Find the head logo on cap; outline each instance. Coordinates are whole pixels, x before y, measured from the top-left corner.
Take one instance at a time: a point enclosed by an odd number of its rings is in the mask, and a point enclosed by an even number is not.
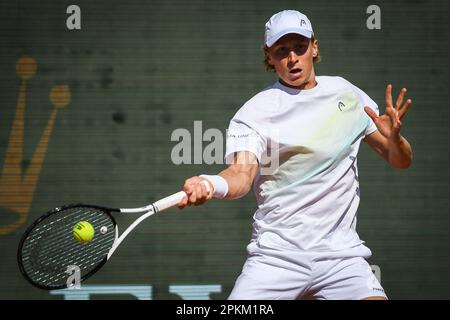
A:
[[[265,27],[265,44],[270,47],[283,36],[290,33],[294,33],[310,38],[314,35],[311,23],[306,15],[294,10],[284,10],[272,16],[266,24]]]

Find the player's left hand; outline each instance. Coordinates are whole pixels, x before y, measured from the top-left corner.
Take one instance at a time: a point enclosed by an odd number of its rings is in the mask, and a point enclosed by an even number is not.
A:
[[[401,121],[405,115],[413,100],[409,99],[403,104],[404,97],[408,89],[403,88],[400,92],[395,104],[393,107],[392,92],[392,85],[388,83],[386,90],[386,110],[385,114],[379,116],[370,108],[366,106],[364,109],[367,114],[374,122],[377,128],[381,134],[385,137],[389,139],[396,139],[400,138],[400,132],[402,125]]]

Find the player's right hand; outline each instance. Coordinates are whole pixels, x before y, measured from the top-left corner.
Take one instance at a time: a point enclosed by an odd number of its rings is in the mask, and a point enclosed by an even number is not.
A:
[[[186,206],[196,205],[200,205],[212,198],[213,192],[213,187],[211,183],[207,180],[203,178],[198,176],[194,176],[186,180],[182,190],[185,191],[187,195],[178,203],[178,208],[182,209]],[[206,188],[204,180],[209,186],[209,192]]]

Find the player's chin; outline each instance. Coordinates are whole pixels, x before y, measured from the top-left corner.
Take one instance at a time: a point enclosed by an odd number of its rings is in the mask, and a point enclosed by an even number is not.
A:
[[[287,73],[283,78],[284,82],[290,85],[295,87],[300,86],[305,82],[305,77],[303,76],[303,72],[299,73],[301,74],[295,74]]]
[[[284,81],[290,86],[296,88],[300,88],[304,83],[304,79],[299,78],[297,79],[288,79]]]

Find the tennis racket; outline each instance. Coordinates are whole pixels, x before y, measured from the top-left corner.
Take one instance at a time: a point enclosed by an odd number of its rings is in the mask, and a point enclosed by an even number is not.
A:
[[[39,288],[47,290],[61,289],[69,287],[73,284],[68,282],[68,268],[75,266],[79,269],[81,282],[92,276],[107,262],[128,234],[147,218],[157,213],[177,205],[186,194],[183,190],[149,205],[139,208],[117,209],[85,204],[71,204],[56,208],[39,217],[26,231],[20,241],[17,256],[20,271],[31,284]],[[76,224],[81,221],[87,221],[93,226],[94,236],[92,240],[86,243],[81,243],[74,238],[73,231]],[[142,213],[120,236],[117,224],[112,214],[119,213]],[[209,183],[202,181],[206,187],[207,191],[210,192]]]

